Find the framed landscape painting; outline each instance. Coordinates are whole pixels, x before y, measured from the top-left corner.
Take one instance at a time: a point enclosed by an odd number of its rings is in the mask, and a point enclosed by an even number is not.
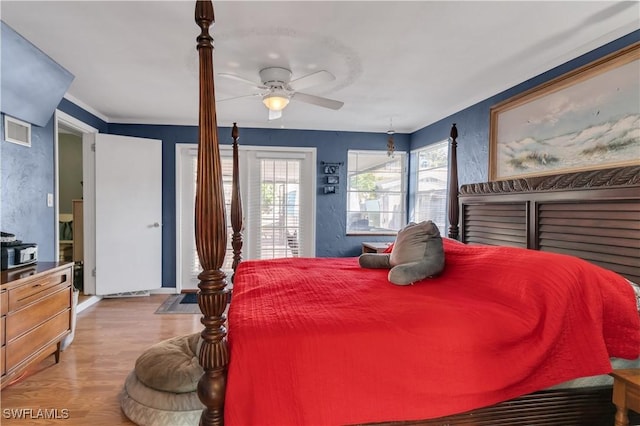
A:
[[[489,175],[490,181],[605,168],[627,165],[640,164],[640,42],[492,107],[490,112]]]

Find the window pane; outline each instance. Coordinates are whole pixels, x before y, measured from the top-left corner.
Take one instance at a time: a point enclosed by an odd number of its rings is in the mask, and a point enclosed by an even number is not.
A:
[[[260,225],[261,233],[259,251],[261,259],[299,256],[300,212],[299,198],[300,182],[300,160],[262,159],[261,164],[261,184],[260,191],[261,197],[260,201],[261,221]]]
[[[432,220],[438,227],[442,235],[446,234],[447,193],[448,173],[448,145],[447,140],[439,143],[431,145],[417,152],[418,162],[417,183],[414,216],[414,220],[418,222],[426,220]]]
[[[406,154],[397,152],[394,157],[389,157],[385,151],[348,151],[347,217],[347,233],[387,234],[395,232],[405,225],[406,175]]]

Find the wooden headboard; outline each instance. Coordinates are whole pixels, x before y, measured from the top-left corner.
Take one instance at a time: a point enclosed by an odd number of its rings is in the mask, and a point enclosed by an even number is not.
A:
[[[609,169],[532,178],[463,185],[460,190],[461,241],[470,244],[505,245],[573,255],[614,271],[635,282],[640,282],[640,165]]]

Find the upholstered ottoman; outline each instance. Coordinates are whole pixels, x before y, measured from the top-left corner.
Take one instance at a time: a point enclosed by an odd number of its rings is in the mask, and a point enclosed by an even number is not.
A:
[[[148,348],[136,361],[135,368],[127,377],[120,397],[120,405],[125,415],[136,424],[148,426],[177,426],[198,424],[203,407],[197,395],[197,384],[203,373],[198,361],[198,354],[201,340],[199,332],[189,335],[175,337],[158,343]]]

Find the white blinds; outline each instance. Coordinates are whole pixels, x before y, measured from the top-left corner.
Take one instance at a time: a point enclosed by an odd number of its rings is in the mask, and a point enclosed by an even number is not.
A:
[[[248,218],[247,227],[251,237],[251,246],[248,253],[251,258],[266,259],[284,257],[307,257],[315,255],[315,151],[305,150],[257,150],[247,152],[247,167],[249,171],[248,179],[249,183],[247,201],[244,203]]]

